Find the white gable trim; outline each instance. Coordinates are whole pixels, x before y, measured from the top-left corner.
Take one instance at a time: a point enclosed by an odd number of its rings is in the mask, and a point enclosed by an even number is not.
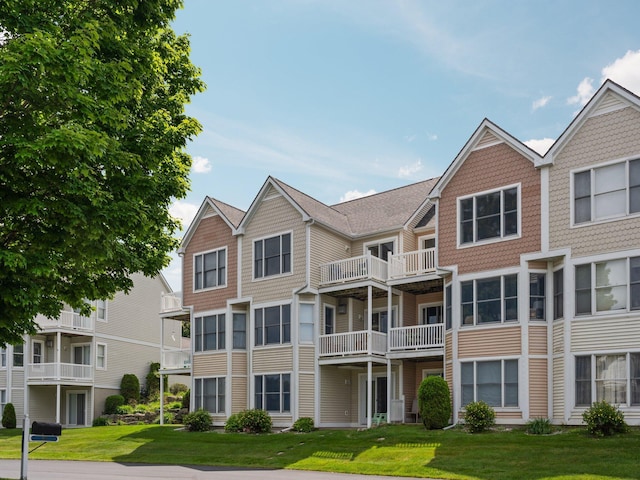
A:
[[[184,236],[180,246],[177,252],[180,255],[184,253],[199,224],[202,219],[213,217],[217,215],[224,220],[231,230],[233,235],[236,233],[236,229],[229,219],[220,211],[211,198],[206,197],[188,228]]]

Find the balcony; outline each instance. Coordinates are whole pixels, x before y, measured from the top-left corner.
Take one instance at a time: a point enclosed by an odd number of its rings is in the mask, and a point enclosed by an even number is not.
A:
[[[387,262],[369,254],[337,261],[320,265],[320,284],[324,285],[339,284],[361,280],[366,280],[373,279],[382,282],[386,282],[388,275],[388,266]]]
[[[444,345],[444,324],[438,324],[390,328],[389,337],[389,352],[423,350],[435,348],[442,348]]]
[[[399,279],[408,277],[424,275],[434,273],[436,269],[436,248],[430,248],[421,250],[391,255],[389,262],[389,279]]]
[[[171,350],[169,351],[164,351],[162,357],[161,370],[189,370],[191,367],[191,354],[190,350]]]
[[[374,355],[385,355],[387,350],[387,334],[375,331],[362,330],[364,331],[359,331],[324,335],[320,336],[320,357],[342,356],[357,355],[366,355],[370,353]]]
[[[59,329],[79,331],[93,331],[94,327],[94,321],[93,317],[86,317],[72,311],[62,311],[57,319],[50,319],[40,314],[36,319],[36,321],[40,327],[44,330]]]
[[[89,365],[66,363],[32,363],[27,365],[27,369],[28,381],[33,382],[87,382],[93,380],[93,366]]]
[[[161,301],[161,313],[173,312],[182,310],[182,296],[178,293],[173,293],[169,294],[162,294]]]

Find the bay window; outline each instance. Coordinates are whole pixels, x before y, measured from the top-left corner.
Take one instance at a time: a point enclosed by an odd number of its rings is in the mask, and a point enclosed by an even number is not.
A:
[[[463,362],[461,366],[462,406],[477,401],[483,401],[494,407],[518,407],[518,360],[495,360],[490,361]]]
[[[461,302],[462,324],[467,325],[518,321],[517,274],[500,276],[461,282]]]
[[[622,353],[598,355],[575,356],[575,390],[576,394],[575,401],[576,406],[590,406],[593,401],[605,401],[614,405],[621,405],[640,406],[640,353]]]

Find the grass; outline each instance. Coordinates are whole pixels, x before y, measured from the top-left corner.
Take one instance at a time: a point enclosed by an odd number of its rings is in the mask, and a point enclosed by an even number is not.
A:
[[[640,478],[640,430],[634,429],[628,434],[605,438],[593,438],[586,435],[584,429],[570,429],[558,434],[545,436],[529,435],[521,429],[473,434],[457,429],[446,431],[425,431],[421,426],[401,425],[384,426],[366,431],[342,430],[321,430],[306,434],[284,433],[264,435],[229,434],[218,432],[196,433],[177,430],[176,426],[114,426],[64,430],[60,442],[47,444],[29,455],[31,459],[79,460],[166,464],[235,466],[261,468],[278,468],[450,479],[527,479],[546,480],[605,479],[609,480]],[[19,431],[0,430],[0,458],[20,458],[20,437]]]

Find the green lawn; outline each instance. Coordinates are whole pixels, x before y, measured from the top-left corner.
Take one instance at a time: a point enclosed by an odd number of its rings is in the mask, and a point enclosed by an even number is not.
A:
[[[193,433],[178,430],[175,426],[117,426],[64,430],[59,443],[48,443],[29,455],[31,459],[56,459],[196,465],[217,465],[268,468],[283,468],[451,479],[623,479],[640,478],[640,430],[634,428],[631,433],[610,438],[587,437],[582,429],[572,429],[550,436],[527,435],[520,429],[471,435],[459,429],[426,432],[421,426],[384,426],[366,431],[344,430],[322,430],[307,434],[283,433],[264,435],[226,434],[221,432]],[[20,431],[0,430],[0,458],[20,458]]]

